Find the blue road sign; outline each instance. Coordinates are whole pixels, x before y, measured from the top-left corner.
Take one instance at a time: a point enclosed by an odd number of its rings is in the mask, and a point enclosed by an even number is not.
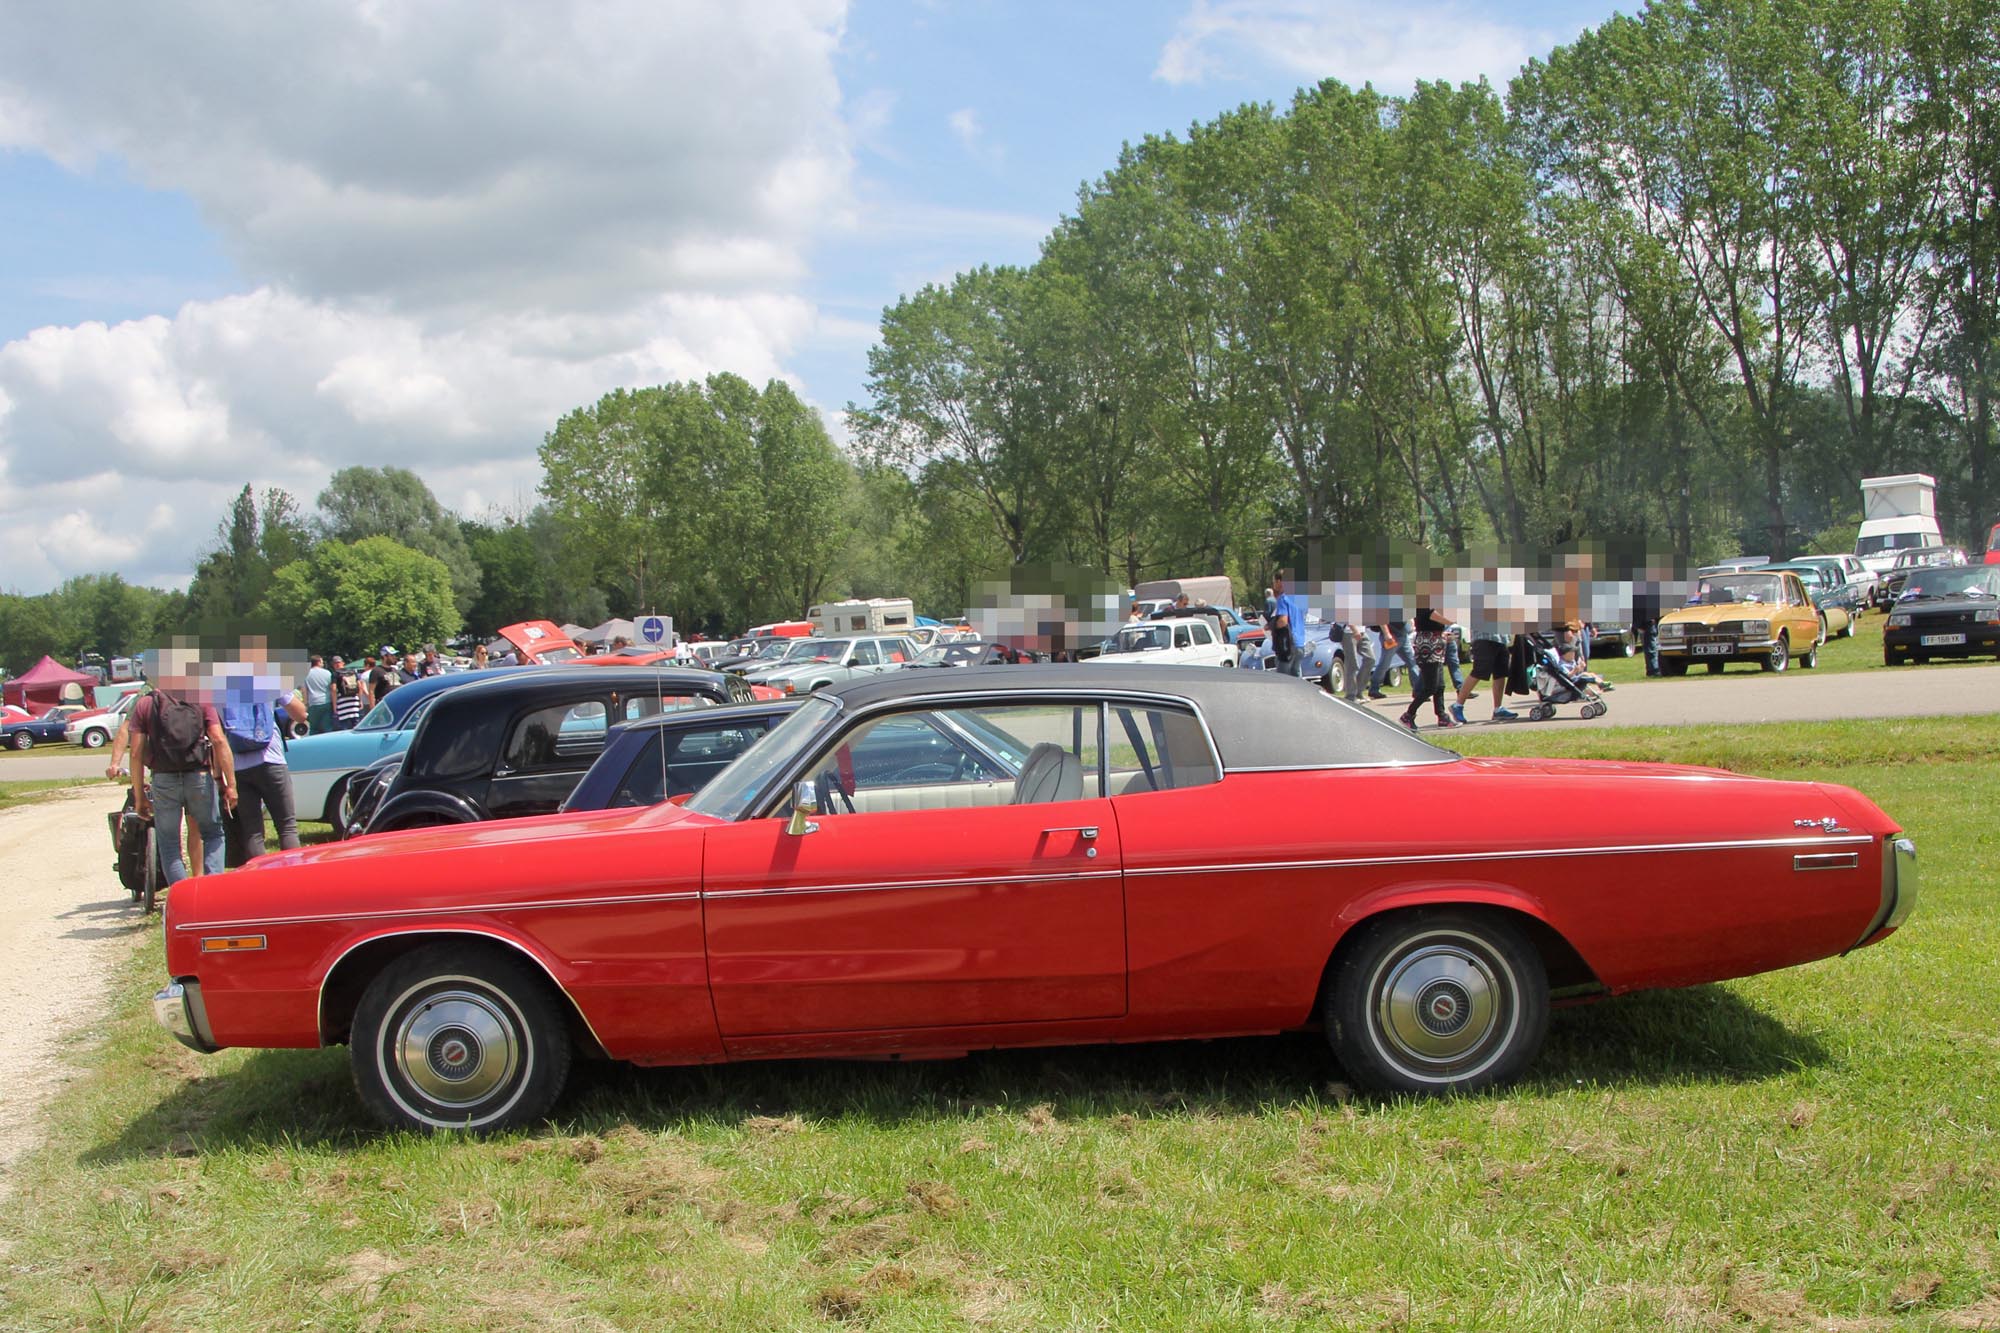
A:
[[[641,638],[649,644],[658,645],[664,641],[667,633],[666,621],[657,616],[648,616],[639,623],[638,630]]]

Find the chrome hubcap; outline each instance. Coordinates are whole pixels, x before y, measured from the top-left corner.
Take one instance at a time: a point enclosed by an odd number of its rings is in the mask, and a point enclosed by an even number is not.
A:
[[[521,1063],[521,1042],[510,1012],[490,996],[466,989],[436,993],[411,1009],[395,1032],[394,1055],[399,1071],[418,1092],[431,1101],[445,1106],[468,1106],[485,1099],[512,1077]]]
[[[1498,1053],[1497,1038],[1512,1021],[1506,990],[1492,962],[1479,953],[1456,943],[1428,942],[1389,961],[1377,985],[1377,1019],[1390,1053],[1415,1073],[1460,1078]]]

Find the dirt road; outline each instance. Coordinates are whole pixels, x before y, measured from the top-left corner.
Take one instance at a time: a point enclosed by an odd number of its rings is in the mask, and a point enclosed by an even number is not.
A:
[[[116,878],[105,814],[121,805],[122,789],[109,785],[60,792],[0,814],[0,863],[8,867],[7,890],[0,898],[0,1041],[0,1193],[6,1190],[13,1161],[37,1141],[42,1107],[72,1073],[65,1053],[98,1029],[106,1012],[111,974],[146,929],[158,929],[158,917],[143,918]]]

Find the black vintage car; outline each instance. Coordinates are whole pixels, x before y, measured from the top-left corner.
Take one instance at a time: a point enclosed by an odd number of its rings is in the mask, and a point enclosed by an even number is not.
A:
[[[656,666],[549,667],[467,684],[439,694],[397,767],[376,772],[374,788],[358,795],[354,826],[369,833],[555,812],[604,748],[608,727],[671,711],[752,701],[750,687],[740,680],[706,669]]]
[[[1884,628],[1884,664],[1925,663],[1934,657],[1969,657],[1976,654],[2000,654],[2000,565],[1922,567],[1911,570],[1903,592],[1892,607]]]

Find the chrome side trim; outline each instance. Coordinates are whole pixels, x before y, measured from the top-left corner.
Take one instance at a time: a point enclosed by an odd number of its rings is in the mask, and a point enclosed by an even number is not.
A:
[[[699,892],[690,890],[664,893],[501,903],[490,903],[429,908],[403,908],[364,912],[345,912],[201,922],[184,922],[174,925],[175,931],[227,930],[260,925],[291,925],[336,922],[548,910],[558,908],[611,906],[699,899]]]
[[[571,1006],[600,1052],[608,1051],[583,1008],[555,976],[544,960],[519,942],[501,934],[470,928],[445,928],[441,927],[397,932],[372,936],[355,942],[342,951],[328,967],[320,979],[316,997],[316,1032],[324,1046],[326,1029],[324,1005],[327,979],[335,973],[347,956],[359,948],[388,939],[399,939],[422,935],[446,935],[475,936],[506,945],[527,959],[546,976],[549,981]]]
[[[1561,847],[1382,856],[1147,867],[1126,867],[1124,874],[1132,876],[1335,868],[1381,865],[1428,864],[1582,856],[1705,851],[1806,846],[1819,847],[1872,841],[1864,835],[1849,837],[1791,837],[1683,843]]]
[[[1844,853],[1806,854],[1795,855],[1793,859],[1793,869],[1798,872],[1836,870],[1846,870],[1858,868],[1858,853]]]
[[[710,900],[817,894],[868,892],[961,887],[967,884],[1031,884],[1119,878],[1123,872],[1116,869],[1009,875],[990,875],[968,874],[954,877],[904,881],[840,884],[792,885],[710,891],[704,896]]]

